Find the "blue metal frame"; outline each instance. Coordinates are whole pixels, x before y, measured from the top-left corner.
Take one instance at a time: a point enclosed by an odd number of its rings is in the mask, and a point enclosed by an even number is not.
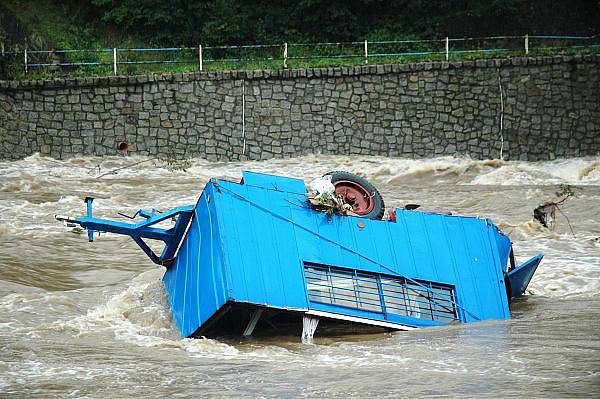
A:
[[[174,208],[164,212],[158,212],[154,210],[150,212],[141,209],[137,211],[133,218],[139,216],[147,220],[136,223],[127,223],[93,217],[92,205],[94,198],[86,197],[84,201],[86,205],[86,216],[74,219],[57,216],[57,219],[73,224],[77,224],[87,230],[88,238],[91,243],[94,239],[94,232],[106,232],[130,236],[155,264],[170,267],[175,256],[181,240],[193,214],[194,206],[183,206]],[[165,246],[160,256],[156,255],[152,249],[147,245],[144,239],[149,239],[163,241]],[[152,226],[170,218],[176,218],[175,226],[169,229],[157,228]]]
[[[508,275],[510,283],[510,294],[511,298],[516,298],[521,296],[525,291],[538,266],[543,258],[543,254],[539,254],[513,269],[508,272]]]

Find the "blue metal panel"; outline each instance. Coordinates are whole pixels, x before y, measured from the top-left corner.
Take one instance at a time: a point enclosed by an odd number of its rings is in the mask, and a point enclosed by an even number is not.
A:
[[[420,212],[408,211],[403,211],[397,214],[397,224],[405,224],[405,234],[396,238],[406,240],[415,263],[415,269],[419,278],[432,281],[439,281],[435,272],[430,245],[427,235],[427,231],[423,220],[424,216],[431,217],[431,215],[426,215]]]
[[[416,262],[415,275],[406,270],[404,274],[411,277],[455,285],[457,289],[458,300],[466,310],[465,321],[471,321],[490,318],[508,318],[508,311],[505,305],[506,301],[502,296],[502,274],[498,267],[496,240],[492,235],[496,233],[495,226],[487,224],[485,220],[473,218],[428,214],[418,212],[398,210],[397,215],[398,224],[406,226],[405,234],[410,232],[410,236],[402,235],[397,237],[407,251],[412,253]]]
[[[182,309],[182,315],[181,330],[183,335],[186,336],[194,332],[197,327],[201,324],[200,322],[202,314],[199,304],[199,299],[197,293],[197,283],[200,272],[200,267],[199,263],[202,259],[199,249],[200,249],[202,240],[201,229],[199,225],[198,211],[196,209],[186,242],[185,241],[179,252],[185,254],[181,262],[178,260],[176,267],[182,267],[180,276],[185,276],[182,282],[184,288],[182,298],[183,302]]]
[[[368,232],[370,241],[375,254],[375,258],[379,260],[382,264],[387,266],[387,270],[379,265],[377,272],[387,274],[393,272],[400,275],[399,263],[395,255],[394,244],[389,228],[392,223],[372,223],[367,226],[369,230]]]
[[[275,191],[280,191],[292,193],[302,194],[306,193],[306,189],[305,184],[302,180],[286,177],[243,171],[243,185],[251,187],[259,187]]]
[[[511,243],[510,239],[496,228],[495,229],[495,235],[496,243],[500,257],[500,267],[503,273],[506,269],[506,265],[507,265],[511,249]]]
[[[427,226],[428,236],[430,243],[432,261],[435,268],[436,282],[451,282],[456,283],[456,261],[453,252],[450,247],[451,239],[446,235],[445,224],[449,216],[443,215],[427,215]]]
[[[473,317],[473,315],[481,315],[484,304],[482,304],[478,294],[479,289],[477,284],[476,277],[472,271],[476,265],[474,265],[473,258],[470,256],[468,243],[469,237],[465,232],[462,218],[452,218],[447,220],[446,227],[447,235],[450,239],[450,244],[452,248],[456,274],[456,280],[461,283],[457,289],[457,300],[470,311],[463,314],[464,321],[474,321],[479,320],[478,316]]]
[[[264,279],[264,274],[270,272],[267,270],[263,270],[263,264],[268,260],[261,257],[261,243],[272,238],[259,236],[255,230],[256,224],[263,222],[259,218],[258,221],[253,213],[253,207],[246,201],[239,201],[234,202],[234,208],[229,213],[222,215],[224,219],[228,220],[228,224],[234,224],[238,234],[231,236],[227,234],[226,251],[231,245],[233,240],[238,242],[241,249],[240,257],[235,258],[229,257],[230,274],[241,273],[245,276],[247,292],[247,296],[242,297],[238,295],[237,287],[232,287],[231,297],[235,300],[260,304],[267,304],[267,300],[266,293],[267,289]],[[248,198],[248,187],[242,187],[243,198]]]
[[[411,233],[408,231],[406,223],[404,223],[402,217],[404,210],[396,209],[397,221],[396,223],[389,223],[387,226],[388,233],[393,243],[393,249],[396,260],[396,267],[395,269],[399,274],[401,269],[406,276],[417,276],[418,274],[417,263],[411,247]]]
[[[174,266],[167,270],[163,278],[175,322],[183,336],[190,336],[222,306],[227,302],[227,287],[222,258],[222,249],[214,203],[211,199],[214,190],[210,182],[206,187],[194,210],[194,216],[180,249]]]
[[[373,243],[373,235],[375,231],[373,226],[377,224],[384,224],[387,222],[377,223],[382,221],[370,220],[366,223],[363,218],[353,217],[348,219],[349,227],[345,234],[352,232],[355,234],[350,234],[354,239],[354,245],[353,250],[361,256],[359,269],[363,269],[374,272],[382,271],[382,266],[385,270],[389,268],[378,256],[376,249]],[[358,222],[364,223],[365,227],[359,227]],[[345,233],[340,230],[341,235]],[[380,239],[378,236],[376,239]]]
[[[281,265],[282,277],[282,282],[284,289],[285,297],[289,306],[297,308],[307,308],[305,290],[297,288],[303,285],[303,275],[302,270],[299,266],[300,255],[296,239],[297,230],[292,223],[286,221],[291,219],[292,209],[297,207],[305,201],[305,195],[288,194],[284,199],[283,204],[287,204],[286,209],[282,209],[281,214],[286,219],[273,218],[273,233],[277,238],[277,258]]]
[[[300,260],[308,260],[316,262],[326,263],[328,256],[332,256],[331,248],[327,251],[328,247],[332,247],[330,242],[324,241],[319,233],[319,224],[323,222],[315,215],[308,215],[306,209],[293,213],[293,222],[296,227],[296,237],[298,237],[298,250],[300,254]]]
[[[306,301],[301,270],[298,265],[299,256],[296,243],[294,226],[289,221],[290,209],[302,205],[294,196],[284,192],[246,184],[240,185],[229,182],[219,182],[218,206],[220,221],[224,238],[223,245],[229,275],[232,282],[230,293],[231,299],[237,302],[246,302],[284,308],[297,308],[306,309]]]
[[[228,257],[229,277],[233,282],[230,294],[232,300],[279,307],[307,308],[304,280],[300,273],[303,261],[340,266],[353,269],[404,276],[456,286],[457,303],[464,308],[461,312],[464,321],[508,317],[508,313],[502,302],[500,281],[502,276],[498,271],[499,260],[494,259],[498,253],[495,227],[480,219],[448,216],[409,211],[398,211],[398,223],[339,216],[329,217],[306,207],[304,197],[282,192],[281,187],[288,183],[297,193],[301,182],[292,185],[289,178],[279,184],[270,184],[270,176],[247,174],[243,185],[227,182],[220,182],[219,202],[227,205],[218,211],[224,227],[224,250]],[[338,308],[338,313],[356,316],[356,312]],[[281,252],[280,245],[285,245],[285,252]],[[364,228],[358,227],[358,222],[364,223]]]
[[[525,262],[521,265],[508,273],[509,276],[511,292],[511,297],[514,298],[521,296],[525,291],[531,279],[543,257],[543,254],[539,254]]]
[[[264,303],[280,307],[286,306],[290,306],[286,301],[283,289],[285,276],[282,272],[284,269],[277,251],[277,244],[282,241],[291,240],[290,236],[286,237],[284,232],[277,233],[273,227],[273,218],[269,212],[278,215],[281,213],[281,206],[284,193],[271,191],[263,188],[248,187],[247,195],[249,200],[253,203],[262,204],[270,204],[270,208],[268,212],[255,206],[248,206],[249,210],[248,214],[250,222],[250,226],[253,240],[261,241],[259,245],[254,244],[258,262],[255,269],[255,274],[257,278],[261,280],[262,284]]]
[[[246,276],[246,270],[251,267],[251,261],[247,252],[252,250],[243,244],[242,239],[244,236],[239,230],[245,228],[237,216],[243,217],[244,210],[238,202],[238,199],[232,195],[224,195],[225,190],[229,189],[234,192],[240,191],[242,195],[243,188],[236,184],[232,184],[228,182],[220,182],[220,189],[215,195],[215,199],[218,204],[217,206],[221,215],[220,225],[222,229],[223,244],[227,278],[230,283],[227,295],[230,298],[235,298],[239,301],[245,302],[249,302],[249,283]]]

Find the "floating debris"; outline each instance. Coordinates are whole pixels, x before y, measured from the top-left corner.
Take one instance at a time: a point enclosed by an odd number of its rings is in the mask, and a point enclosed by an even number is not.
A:
[[[564,183],[555,194],[559,199],[556,201],[547,201],[535,208],[533,212],[534,218],[536,220],[543,226],[554,230],[557,225],[557,211],[564,216],[567,222],[572,234],[574,234],[574,232],[569,219],[560,208],[570,198],[574,197],[574,193],[571,186]]]

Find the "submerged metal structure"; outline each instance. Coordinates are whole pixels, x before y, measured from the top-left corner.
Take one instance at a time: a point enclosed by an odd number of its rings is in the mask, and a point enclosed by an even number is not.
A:
[[[542,258],[541,254],[516,267],[509,237],[501,233],[489,219],[426,213],[413,210],[395,209],[395,220],[375,220],[352,216],[328,215],[308,207],[304,180],[245,172],[241,183],[211,178],[195,205],[176,208],[163,213],[138,211],[139,223],[125,223],[96,218],[92,215],[92,198],[86,198],[87,216],[78,218],[56,217],[87,229],[90,241],[96,231],[129,235],[155,263],[167,267],[163,279],[173,317],[182,336],[251,335],[258,325],[264,330],[276,331],[287,326],[302,331],[303,339],[311,339],[320,320],[401,330],[452,323],[510,318],[509,300],[523,293]],[[166,245],[159,256],[145,243],[147,239],[163,241]],[[175,219],[174,227],[163,229],[155,225],[168,219]]]

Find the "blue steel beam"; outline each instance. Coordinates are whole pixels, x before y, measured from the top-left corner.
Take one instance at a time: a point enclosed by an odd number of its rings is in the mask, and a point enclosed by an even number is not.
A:
[[[154,263],[168,267],[176,253],[180,242],[193,214],[194,206],[185,206],[177,207],[158,214],[154,209],[150,212],[139,209],[134,216],[139,216],[146,219],[137,223],[127,223],[94,217],[92,211],[93,198],[87,196],[84,201],[86,205],[86,216],[74,219],[57,216],[56,219],[79,225],[87,231],[89,241],[93,241],[93,232],[106,232],[130,236]],[[156,255],[143,239],[149,239],[163,241],[165,246],[160,257]],[[171,218],[176,218],[175,227],[168,229],[159,228],[151,226]]]
[[[167,244],[163,250],[161,257],[163,259],[172,259],[175,255],[182,238],[193,214],[193,207],[189,210],[191,211],[181,212],[178,217],[175,226],[171,230],[173,235],[173,239],[166,243]]]
[[[102,232],[106,232],[131,236],[135,236],[167,242],[172,239],[173,235],[171,229],[167,230],[159,228],[155,228],[147,226],[138,226],[134,224],[127,223],[92,217],[74,218],[74,222],[78,224],[83,228],[87,229],[89,234],[95,231]]]

